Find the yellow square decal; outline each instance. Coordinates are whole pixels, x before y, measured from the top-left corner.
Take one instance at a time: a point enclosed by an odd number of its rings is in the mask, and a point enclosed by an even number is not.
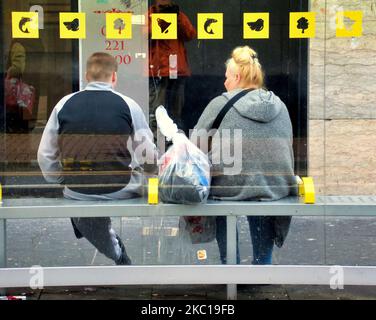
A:
[[[106,39],[132,39],[132,13],[106,13]]]
[[[361,37],[363,30],[362,24],[363,16],[363,11],[340,11],[342,12],[337,12],[336,17],[336,37]]]
[[[244,17],[243,21],[244,27],[244,39],[268,39],[269,37],[269,13],[244,13]]]
[[[314,38],[316,34],[316,12],[290,12],[290,38]]]
[[[177,14],[152,14],[151,16],[152,32],[152,39],[177,39]]]
[[[65,39],[86,39],[86,13],[60,13],[60,38]]]
[[[12,38],[39,38],[38,16],[38,12],[12,12]]]
[[[223,13],[199,13],[198,16],[197,20],[198,26],[198,39],[223,39]]]

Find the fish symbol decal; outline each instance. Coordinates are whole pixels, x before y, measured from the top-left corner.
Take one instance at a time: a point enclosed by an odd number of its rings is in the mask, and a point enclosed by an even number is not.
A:
[[[79,30],[79,19],[77,18],[72,21],[70,22],[64,22],[64,24],[68,30],[74,31],[74,32]]]
[[[32,19],[27,17],[22,17],[19,23],[19,28],[21,32],[26,33],[30,33],[30,32],[27,28],[26,26],[25,28],[26,23],[28,23],[32,21]]]
[[[218,20],[214,19],[208,18],[205,23],[204,25],[204,29],[206,33],[210,34],[214,34],[213,30],[209,27],[214,23],[218,22]],[[210,31],[209,29],[210,28]]]

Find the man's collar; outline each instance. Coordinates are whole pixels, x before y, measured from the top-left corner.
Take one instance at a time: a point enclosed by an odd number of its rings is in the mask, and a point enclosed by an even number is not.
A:
[[[112,84],[107,82],[92,82],[88,83],[85,89],[86,90],[101,90],[105,91],[108,90],[112,90]]]

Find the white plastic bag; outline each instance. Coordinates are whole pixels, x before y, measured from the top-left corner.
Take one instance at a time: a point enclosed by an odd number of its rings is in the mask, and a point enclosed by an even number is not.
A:
[[[158,125],[162,133],[166,136],[167,140],[172,140],[173,144],[161,158],[159,162],[159,189],[160,199],[164,202],[186,204],[200,203],[206,201],[209,195],[210,187],[210,164],[207,156],[198,148],[183,134],[178,132],[177,127],[169,117],[163,106],[159,106],[156,112],[156,117]]]
[[[161,132],[169,142],[172,140],[173,144],[164,155],[160,158],[159,175],[159,193],[161,201],[170,203],[187,204],[201,203],[207,200],[210,190],[210,164],[207,155],[198,148],[182,133],[178,133],[178,129],[175,123],[169,117],[164,107],[161,106],[156,109],[156,117],[158,126]],[[189,217],[180,217],[179,222],[179,230],[184,233],[188,233],[192,243],[206,243],[214,240],[216,233],[216,224],[215,217],[201,216]]]
[[[207,156],[200,150],[183,134],[179,133],[173,137],[173,144],[163,156],[160,160],[159,173],[159,191],[160,197],[163,202],[186,204],[200,203],[206,201],[209,195],[210,189],[210,166]]]

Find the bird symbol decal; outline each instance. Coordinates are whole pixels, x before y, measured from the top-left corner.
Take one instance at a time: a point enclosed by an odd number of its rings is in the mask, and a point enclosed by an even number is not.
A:
[[[249,27],[250,27],[252,31],[253,30],[258,32],[263,30],[264,26],[264,20],[262,19],[258,19],[257,21],[253,22],[249,22],[247,23]]]
[[[64,24],[68,30],[74,31],[78,31],[79,29],[79,19],[77,18],[72,21],[70,22],[64,22]]]
[[[218,22],[218,20],[214,19],[208,18],[205,23],[204,26],[204,30],[209,34],[214,34],[213,30],[211,28],[209,31],[209,27],[214,23]]]
[[[19,23],[19,29],[24,33],[30,33],[30,31],[26,28],[24,28],[26,23],[30,22],[33,20],[30,18],[26,17],[22,17]]]

